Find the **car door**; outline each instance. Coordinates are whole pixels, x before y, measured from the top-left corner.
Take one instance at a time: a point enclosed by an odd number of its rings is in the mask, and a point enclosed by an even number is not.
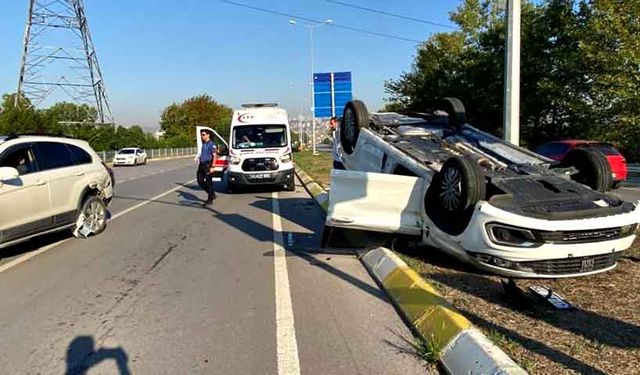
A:
[[[54,214],[59,224],[67,223],[73,220],[76,215],[79,203],[79,196],[84,186],[85,176],[87,172],[87,164],[76,164],[74,160],[71,152],[65,143],[51,141],[35,143],[34,148],[36,159],[41,170],[46,171],[49,178],[51,205],[51,209]]]
[[[209,127],[203,126],[196,126],[196,133],[198,156],[199,157],[202,146],[202,141],[200,137],[200,132],[203,130],[207,130],[213,133],[217,139],[217,143],[214,139],[214,141],[218,146],[218,155],[215,163],[213,166],[214,168],[213,181],[222,181],[222,176],[228,167],[228,143],[213,129]]]
[[[19,176],[15,179],[0,181],[0,243],[7,242],[46,230],[52,225],[52,213],[50,209],[49,184],[47,173],[39,170],[31,144],[22,144],[11,147],[0,154],[0,167],[12,167],[18,170]]]
[[[372,233],[399,234],[415,236],[421,236],[423,227],[423,207],[426,188],[424,179],[416,177],[367,172],[334,169],[331,173],[331,190],[329,196],[329,204],[325,224],[322,243],[323,247],[358,247],[371,245]]]

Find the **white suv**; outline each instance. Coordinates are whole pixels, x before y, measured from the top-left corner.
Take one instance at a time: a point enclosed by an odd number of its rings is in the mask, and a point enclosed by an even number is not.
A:
[[[65,229],[72,228],[75,236],[81,238],[101,233],[105,228],[107,219],[107,206],[112,197],[114,180],[110,172],[87,142],[75,139],[44,136],[0,136],[0,249],[39,235]]]

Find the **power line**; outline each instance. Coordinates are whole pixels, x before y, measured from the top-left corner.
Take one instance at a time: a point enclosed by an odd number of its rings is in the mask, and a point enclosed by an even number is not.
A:
[[[218,0],[221,2],[236,6],[245,8],[289,18],[293,18],[313,23],[322,23],[323,21],[301,16],[264,8],[254,6],[229,0]],[[389,34],[368,30],[347,26],[340,25],[335,23],[325,24],[328,26],[351,31],[393,39],[416,43],[422,43],[422,41]]]
[[[331,0],[326,0],[327,2],[364,11],[375,13],[397,18],[430,25],[446,28],[453,29],[457,28],[452,26],[420,19],[402,15],[379,10],[350,4],[339,1]]]

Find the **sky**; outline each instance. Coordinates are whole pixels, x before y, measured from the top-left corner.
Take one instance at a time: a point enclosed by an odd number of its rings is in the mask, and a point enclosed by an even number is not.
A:
[[[149,130],[157,130],[163,108],[175,102],[180,102],[194,95],[208,94],[218,102],[234,108],[248,102],[277,102],[293,115],[309,115],[310,101],[310,54],[309,29],[289,24],[289,16],[258,11],[219,0],[84,0],[86,15],[115,119],[122,126],[140,125]],[[377,110],[384,106],[384,82],[410,70],[420,41],[426,40],[432,33],[450,31],[449,13],[459,6],[461,0],[310,0],[231,0],[233,2],[315,20],[331,19],[337,25],[391,35],[408,40],[390,38],[324,25],[313,28],[314,72],[352,71],[354,97],[363,100],[370,109]],[[29,0],[3,0],[0,15],[0,94],[16,91],[28,5]],[[443,25],[436,25],[365,11],[352,6],[373,9]]]

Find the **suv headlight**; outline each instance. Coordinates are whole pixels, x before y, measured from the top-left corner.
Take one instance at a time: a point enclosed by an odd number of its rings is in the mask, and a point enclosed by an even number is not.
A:
[[[231,156],[230,155],[229,160],[232,165],[236,165],[240,163],[241,161],[241,159],[237,157],[233,156]]]
[[[491,223],[486,225],[487,232],[491,241],[497,244],[509,246],[524,247],[536,247],[542,245],[542,241],[532,230],[493,223]]]
[[[290,162],[292,159],[291,153],[286,153],[280,157],[281,162],[287,163],[285,162]]]

